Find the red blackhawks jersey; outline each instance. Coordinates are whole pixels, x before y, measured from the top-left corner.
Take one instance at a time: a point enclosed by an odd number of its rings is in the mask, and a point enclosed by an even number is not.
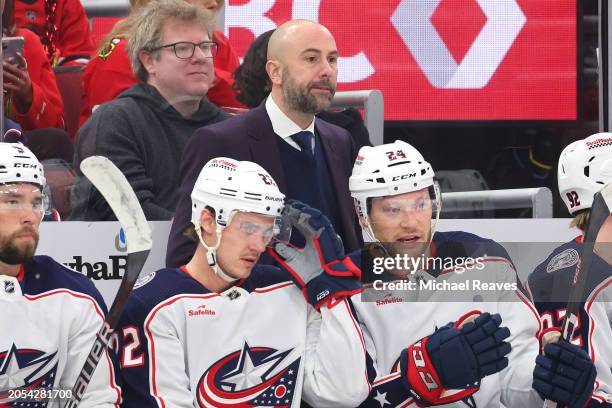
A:
[[[30,77],[32,85],[32,103],[29,110],[23,113],[18,112],[14,107],[10,110],[9,116],[23,127],[24,130],[30,130],[42,128],[58,128],[63,129],[65,124],[63,116],[64,105],[56,81],[56,77],[46,56],[38,38],[31,31],[24,29],[18,29],[14,35],[24,37],[24,56],[28,64],[28,73]]]
[[[436,329],[456,320],[470,311],[500,313],[503,325],[509,328],[511,335],[507,340],[513,349],[508,356],[509,366],[500,372],[483,378],[478,391],[474,394],[472,403],[478,408],[521,407],[541,407],[543,402],[532,387],[532,374],[539,349],[537,336],[541,327],[537,312],[522,289],[513,265],[503,247],[493,241],[463,232],[438,232],[434,235],[431,258],[441,260],[440,264],[433,261],[426,272],[418,272],[406,281],[398,280],[392,274],[373,274],[372,258],[359,251],[350,255],[354,262],[363,268],[364,290],[363,295],[354,295],[351,300],[361,324],[368,355],[368,373],[372,387],[369,397],[362,406],[372,408],[419,407],[407,388],[407,382],[400,373],[398,364],[400,353],[410,345],[434,333]],[[468,407],[463,401],[440,406],[449,407]],[[400,284],[382,289],[381,282]],[[407,286],[408,282],[414,282],[414,286]]]
[[[330,407],[357,406],[368,394],[364,348],[360,331],[345,299],[340,300],[330,307],[323,306],[320,313],[307,304],[301,292],[277,267],[256,265],[249,277],[221,293],[210,292],[191,276],[185,268],[163,269],[141,278],[129,299],[118,329],[123,396],[124,405],[128,407],[281,407],[299,407],[301,398],[315,407]]]
[[[39,36],[44,46],[54,54],[49,57],[50,62],[66,63],[70,62],[83,64],[87,62],[95,49],[90,32],[89,21],[80,0],[15,0],[15,22],[18,27],[28,28]]]
[[[90,280],[83,275],[68,269],[46,256],[37,256],[31,261],[23,265],[17,277],[0,275],[0,362],[0,407],[62,407],[66,401],[27,401],[15,397],[14,390],[72,389],[94,342],[96,334],[102,325],[106,308],[101,296]],[[120,388],[116,384],[109,353],[104,352],[81,403],[81,407],[117,407],[120,400]]]
[[[595,387],[588,408],[603,407],[612,408],[612,266],[595,253],[588,273],[585,277],[585,294],[579,310],[578,323],[572,341],[587,352],[595,364],[597,372]],[[528,279],[528,289],[541,316],[544,328],[560,327],[565,314],[573,277],[577,266],[582,248],[582,236],[564,244],[555,249],[544,262],[537,266]]]

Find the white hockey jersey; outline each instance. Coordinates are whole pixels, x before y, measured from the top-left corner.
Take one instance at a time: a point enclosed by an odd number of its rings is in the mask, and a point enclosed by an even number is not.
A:
[[[420,274],[418,279],[410,278],[417,286],[390,290],[380,290],[364,289],[363,295],[354,295],[351,300],[361,324],[368,354],[368,369],[372,388],[369,398],[362,406],[381,408],[404,407],[417,407],[401,377],[398,364],[400,353],[408,346],[433,333],[437,328],[459,319],[463,314],[476,310],[481,312],[498,313],[502,316],[502,325],[510,328],[511,336],[507,339],[513,349],[508,356],[510,365],[500,372],[486,377],[481,381],[480,389],[472,396],[477,407],[541,407],[543,402],[532,388],[532,374],[539,349],[537,335],[540,329],[540,322],[535,308],[524,294],[513,266],[503,248],[494,242],[463,232],[437,232],[434,237],[435,256],[441,259],[480,258],[481,265],[464,271],[446,268],[435,270],[429,269],[430,274]],[[380,279],[365,265],[363,269],[365,282]],[[428,282],[439,282],[439,286],[448,290],[429,290]],[[361,252],[351,254],[354,263],[362,265]],[[466,407],[463,401],[441,406],[448,407]],[[503,290],[490,290],[492,284],[500,284]]]
[[[585,294],[580,311],[578,324],[571,342],[586,350],[596,366],[597,374],[595,389],[588,407],[612,407],[612,266],[595,254],[589,271],[586,277]],[[574,240],[558,247],[534,271],[528,278],[528,289],[541,316],[544,328],[560,327],[565,314],[572,281],[582,247],[581,236]]]
[[[31,395],[40,395],[39,389],[71,390],[92,347],[96,334],[101,327],[106,311],[106,307],[101,296],[89,279],[83,275],[68,269],[46,256],[36,256],[29,262],[23,265],[17,278],[0,274],[0,407],[62,407],[67,401],[27,401],[22,398],[10,398],[27,395],[27,391],[32,391]],[[109,354],[104,352],[80,405],[82,407],[109,407],[118,406],[120,399],[120,387],[116,384]],[[20,389],[18,394],[10,390]]]
[[[119,326],[120,359],[125,407],[210,407],[251,406],[298,407],[302,398],[315,407],[357,406],[368,394],[364,345],[362,337],[347,300],[343,299],[330,308],[322,306],[320,314],[306,303],[301,292],[277,267],[257,265],[247,280],[241,281],[222,293],[210,292],[181,268],[160,270],[142,278],[131,296]]]

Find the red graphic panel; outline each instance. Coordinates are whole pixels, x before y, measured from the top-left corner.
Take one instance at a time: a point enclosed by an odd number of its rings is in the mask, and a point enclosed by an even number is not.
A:
[[[577,120],[576,0],[383,0],[374,2],[366,0],[230,0],[226,4],[226,32],[239,55],[243,55],[255,36],[292,18],[308,18],[326,25],[335,36],[340,53],[339,90],[380,89],[384,95],[386,120]]]

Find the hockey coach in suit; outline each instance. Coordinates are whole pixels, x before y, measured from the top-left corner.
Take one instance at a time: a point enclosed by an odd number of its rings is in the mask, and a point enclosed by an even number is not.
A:
[[[189,227],[190,195],[199,172],[208,160],[221,156],[256,162],[267,170],[287,197],[297,199],[324,212],[340,235],[347,251],[355,250],[362,243],[348,185],[354,155],[348,131],[314,117],[316,113],[329,107],[336,89],[338,52],[334,38],[327,28],[315,22],[304,20],[292,20],[280,26],[270,39],[266,67],[272,86],[271,94],[259,107],[224,122],[201,128],[196,131],[186,147],[181,161],[179,199],[169,238],[166,262],[170,268],[187,263],[196,245],[183,234]]]

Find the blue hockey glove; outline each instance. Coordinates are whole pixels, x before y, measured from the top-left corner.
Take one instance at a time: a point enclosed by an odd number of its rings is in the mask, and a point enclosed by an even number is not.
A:
[[[280,265],[292,275],[293,279],[304,294],[308,302],[318,309],[324,303],[334,298],[349,296],[361,290],[361,272],[345,254],[341,240],[326,217],[319,211],[295,200],[289,200],[285,207],[283,214],[296,229],[305,237],[306,241],[304,248],[298,248],[282,242],[276,242],[268,250],[269,254],[280,263]]]
[[[500,327],[502,318],[497,314],[483,313],[474,320],[461,325],[466,320],[462,317],[456,324],[451,323],[438,329],[430,336],[420,340],[403,351],[400,357],[400,365],[405,386],[419,403],[426,406],[446,404],[464,399],[475,393],[479,388],[481,379],[504,369],[508,364],[507,354],[512,350],[510,344],[503,340],[511,336],[508,327]]]
[[[551,343],[544,346],[544,354],[536,357],[536,366],[533,373],[533,387],[543,399],[550,399],[560,404],[567,405],[571,408],[580,408],[584,406],[593,392],[596,375],[596,369],[588,354],[582,348],[562,340],[557,343]]]

